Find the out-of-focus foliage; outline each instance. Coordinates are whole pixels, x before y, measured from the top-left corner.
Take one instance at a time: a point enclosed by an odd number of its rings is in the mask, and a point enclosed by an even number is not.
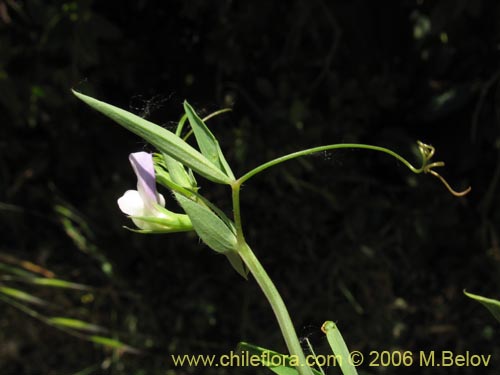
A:
[[[438,182],[427,176],[414,177],[391,159],[359,151],[332,152],[287,164],[248,183],[241,193],[247,237],[282,292],[300,333],[318,345],[327,345],[319,330],[324,319],[337,321],[350,348],[364,351],[386,349],[475,351],[492,354],[495,362],[483,374],[499,371],[498,327],[485,310],[462,294],[464,288],[495,299],[500,289],[498,235],[500,219],[498,187],[500,173],[498,20],[500,4],[486,0],[427,0],[378,2],[340,1],[237,2],[233,1],[83,1],[0,0],[0,252],[51,269],[62,279],[94,286],[106,291],[74,302],[66,295],[50,289],[46,298],[74,308],[84,303],[86,320],[107,328],[132,346],[146,349],[143,356],[122,355],[65,335],[3,304],[0,322],[0,369],[2,373],[72,373],[83,370],[125,374],[163,373],[170,368],[169,353],[225,353],[241,339],[285,352],[272,315],[256,286],[234,274],[223,257],[215,255],[188,235],[142,236],[121,229],[126,222],[116,206],[116,199],[136,183],[127,163],[128,153],[147,147],[139,140],[75,101],[69,90],[73,87],[170,128],[180,117],[184,98],[207,113],[230,105],[234,112],[213,119],[212,129],[236,175],[271,158],[303,148],[326,143],[354,141],[391,147],[407,155],[417,138],[437,148],[436,158],[448,162],[443,172],[458,190],[472,184],[473,192],[464,199],[452,198]],[[474,368],[417,368],[404,373],[433,374],[476,374]],[[178,369],[170,374],[198,373],[215,374],[232,373],[227,369]],[[206,196],[223,206],[227,190],[207,187]],[[403,370],[391,367],[386,374],[401,374]]]

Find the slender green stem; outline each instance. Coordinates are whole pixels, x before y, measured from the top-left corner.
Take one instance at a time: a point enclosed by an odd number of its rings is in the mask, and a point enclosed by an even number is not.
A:
[[[306,359],[301,346],[290,316],[283,300],[277,289],[262,265],[249,246],[244,242],[238,249],[239,254],[254,277],[270,304],[277,320],[289,352],[298,363],[297,370],[300,375],[313,375],[312,371],[307,365]]]
[[[245,243],[244,235],[242,225],[240,205],[240,194],[241,182],[238,180],[236,180],[231,187],[232,187],[232,198],[233,210],[234,220],[236,228],[237,234],[237,241],[242,244]]]
[[[176,131],[176,135],[179,137],[181,137],[182,131],[185,123],[187,119],[187,114],[184,114],[181,118],[178,124]]]
[[[258,259],[245,241],[242,226],[240,206],[240,195],[241,181],[237,180],[232,186],[232,192],[234,219],[237,232],[237,249],[238,253],[254,277],[269,302],[278,322],[281,331],[289,352],[300,365],[296,368],[300,375],[313,375],[312,371],[307,365],[306,360],[293,324],[285,304],[276,287]]]
[[[246,242],[244,236],[241,217],[240,200],[240,190],[243,183],[259,173],[271,167],[289,160],[319,152],[347,148],[366,149],[385,153],[395,158],[401,162],[413,172],[419,174],[423,172],[431,174],[439,178],[454,195],[460,196],[466,194],[471,188],[461,193],[454,192],[443,178],[431,168],[443,166],[444,162],[428,163],[434,153],[434,147],[419,142],[419,149],[422,156],[422,164],[421,168],[416,168],[403,157],[389,149],[382,147],[364,144],[336,144],[317,147],[289,154],[260,165],[231,183],[234,218],[237,234],[237,249],[238,253],[254,277],[272,307],[290,354],[300,362],[296,369],[300,375],[313,375],[312,369],[308,367],[305,356],[286,306],[277,289],[260,262]]]
[[[293,153],[270,161],[261,165],[250,171],[232,183],[232,197],[234,216],[234,220],[237,232],[237,250],[240,256],[254,277],[270,304],[276,317],[284,339],[290,354],[299,361],[300,365],[296,368],[300,375],[313,375],[312,370],[307,365],[305,357],[293,324],[285,304],[274,284],[260,262],[246,242],[244,237],[241,217],[240,202],[240,188],[243,183],[259,173],[271,167],[289,160],[323,151],[346,148],[351,148],[366,149],[385,153],[390,155],[397,159],[408,167],[413,173],[421,173],[425,171],[427,159],[423,159],[422,167],[418,169],[398,154],[386,148],[363,144],[335,144],[333,145],[321,146]]]
[[[390,155],[397,159],[410,169],[413,172],[418,174],[424,172],[424,165],[420,168],[416,168],[409,162],[398,154],[391,150],[383,147],[364,144],[352,144],[348,143],[346,144],[336,144],[317,147],[312,148],[296,152],[274,159],[255,168],[239,178],[239,182],[242,183],[259,173],[271,167],[289,160],[319,152],[340,149],[349,148],[366,149],[385,153]]]

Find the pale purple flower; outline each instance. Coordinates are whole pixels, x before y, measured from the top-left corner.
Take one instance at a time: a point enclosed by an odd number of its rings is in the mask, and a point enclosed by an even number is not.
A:
[[[130,153],[129,159],[137,178],[137,190],[127,190],[124,195],[118,199],[118,205],[121,211],[130,216],[135,225],[139,228],[145,230],[171,232],[176,231],[191,230],[192,228],[190,221],[187,215],[176,214],[165,209],[165,198],[156,190],[156,182],[154,166],[152,154],[145,152]],[[153,219],[161,219],[154,222],[139,219],[142,217]]]

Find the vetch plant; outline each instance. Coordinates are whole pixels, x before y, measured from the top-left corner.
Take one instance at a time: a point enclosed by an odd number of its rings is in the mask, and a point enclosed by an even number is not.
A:
[[[430,162],[436,150],[431,146],[418,141],[418,148],[422,158],[422,165],[418,168],[396,153],[386,148],[364,144],[333,144],[299,151],[267,162],[236,178],[225,158],[216,138],[205,123],[188,103],[184,102],[184,115],[179,122],[175,134],[140,117],[119,108],[74,91],[76,96],[91,107],[105,115],[154,146],[159,152],[153,156],[143,152],[131,154],[130,160],[138,179],[137,191],[128,191],[118,202],[122,211],[128,214],[142,233],[158,233],[194,230],[205,244],[213,250],[226,256],[235,270],[246,279],[249,272],[254,277],[270,304],[276,318],[290,355],[286,356],[273,352],[277,356],[282,356],[286,359],[281,366],[262,363],[278,374],[297,374],[302,375],[325,374],[319,365],[317,370],[308,364],[284,301],[266,271],[245,239],[240,204],[240,193],[242,185],[261,172],[286,161],[319,152],[348,148],[363,149],[385,153],[400,161],[416,174],[428,173],[440,179],[449,191],[456,196],[464,196],[470,189],[460,192],[453,190],[446,181],[434,168],[444,166],[444,162]],[[226,185],[231,189],[233,217],[228,218],[225,213],[201,195],[195,177],[195,173],[215,183]],[[337,326],[328,320],[322,328],[335,355],[346,357],[348,350]],[[165,199],[156,190],[156,182],[168,188],[186,214],[177,214],[165,209]],[[341,368],[344,375],[357,375],[355,367],[347,360]],[[242,342],[239,347],[257,353],[268,350]],[[185,141],[192,132],[196,140],[197,149]],[[183,139],[182,135],[186,120],[192,129]],[[224,112],[220,111],[208,117]]]

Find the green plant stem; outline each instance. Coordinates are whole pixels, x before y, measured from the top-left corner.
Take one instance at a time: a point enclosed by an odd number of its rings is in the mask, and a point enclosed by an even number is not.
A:
[[[232,190],[232,195],[233,213],[237,234],[237,238],[238,244],[244,244],[245,242],[244,235],[242,227],[241,213],[240,204],[240,194],[241,184],[240,180],[236,180],[231,186]]]
[[[283,300],[277,289],[262,265],[249,246],[246,243],[238,247],[238,252],[241,257],[252,274],[269,302],[276,317],[284,339],[290,354],[297,360],[300,365],[297,368],[300,375],[312,375],[311,369],[307,366],[305,357],[290,316]]]
[[[257,174],[271,167],[289,160],[319,152],[345,148],[358,149],[366,149],[385,153],[390,155],[397,159],[401,162],[413,172],[417,174],[424,172],[425,160],[421,168],[416,168],[409,162],[398,154],[391,150],[383,147],[364,144],[353,144],[347,143],[345,144],[336,144],[316,147],[296,152],[274,159],[259,166],[248,172],[238,179],[239,183],[241,184]]]
[[[241,219],[240,204],[240,200],[239,195],[242,181],[238,180],[232,186],[232,192],[234,216],[237,233],[237,249],[238,253],[254,277],[269,302],[278,322],[281,331],[289,352],[299,363],[297,370],[300,375],[313,375],[312,371],[307,365],[305,357],[293,324],[285,304],[276,287],[258,259],[246,242],[244,238]]]
[[[240,193],[241,185],[248,180],[259,173],[271,167],[289,160],[319,152],[345,148],[349,148],[366,149],[386,153],[400,161],[414,173],[422,173],[426,164],[426,160],[424,159],[421,168],[417,169],[405,159],[396,153],[386,148],[364,144],[334,144],[307,149],[286,155],[263,164],[255,168],[242,176],[231,184],[232,190],[232,199],[234,215],[234,220],[237,233],[237,250],[240,256],[254,277],[269,302],[276,317],[284,339],[290,354],[300,362],[297,370],[300,375],[313,375],[312,370],[307,365],[304,354],[297,335],[286,306],[277,289],[260,262],[246,242],[244,236],[241,217],[240,200]]]

